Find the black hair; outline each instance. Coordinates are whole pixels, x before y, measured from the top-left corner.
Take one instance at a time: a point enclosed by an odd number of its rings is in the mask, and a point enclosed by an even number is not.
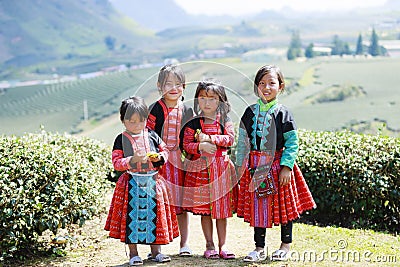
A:
[[[143,98],[138,96],[131,96],[131,97],[124,99],[121,104],[119,111],[120,111],[120,119],[122,122],[127,119],[129,120],[133,114],[137,113],[143,121],[147,119],[149,113],[147,105],[145,103]]]
[[[278,82],[279,80],[279,85],[283,84],[282,92],[284,91],[284,87],[285,83],[284,80],[284,76],[280,68],[275,65],[265,65],[261,67],[256,74],[254,82],[254,92],[257,97],[259,97],[258,88],[259,83],[263,77],[265,75],[273,72],[277,74]]]

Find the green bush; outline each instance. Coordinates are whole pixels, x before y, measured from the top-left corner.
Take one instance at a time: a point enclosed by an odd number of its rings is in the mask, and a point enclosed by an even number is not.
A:
[[[44,131],[36,134],[26,134],[20,137],[12,136],[0,136],[0,226],[0,260],[15,255],[24,250],[35,247],[37,239],[44,231],[50,229],[54,234],[61,227],[74,223],[82,224],[94,215],[105,209],[104,195],[110,184],[107,178],[113,169],[110,158],[111,149],[104,144],[88,138],[79,138],[67,135],[53,134]]]
[[[400,139],[374,135],[365,135],[352,133],[347,131],[337,132],[315,132],[300,130],[300,147],[297,162],[303,173],[315,200],[318,206],[315,210],[311,211],[306,218],[311,219],[318,223],[341,225],[347,227],[360,227],[400,233],[400,209],[399,205],[400,195]]]

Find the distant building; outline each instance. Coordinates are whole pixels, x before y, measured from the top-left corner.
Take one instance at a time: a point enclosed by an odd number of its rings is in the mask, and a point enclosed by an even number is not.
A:
[[[330,56],[332,52],[332,47],[326,44],[314,43],[313,50],[315,56]]]
[[[168,58],[164,59],[163,63],[164,65],[171,64],[177,64],[180,62],[175,58]]]
[[[264,48],[266,49],[262,49],[252,50],[242,54],[241,59],[245,62],[262,62],[271,61],[284,60],[286,57],[286,49],[274,48]]]
[[[40,80],[32,80],[30,81],[21,81],[16,83],[15,87],[29,86],[38,85],[42,83],[42,81]]]
[[[0,81],[0,89],[9,88],[11,87],[10,83],[7,81]]]
[[[121,65],[113,66],[100,69],[105,72],[119,72],[126,71],[128,69],[126,65],[122,64]]]
[[[104,72],[102,71],[96,71],[98,72],[84,73],[78,75],[79,79],[88,79],[104,75]]]
[[[400,58],[400,40],[379,40],[379,45],[383,46],[386,50],[389,56],[395,58]]]

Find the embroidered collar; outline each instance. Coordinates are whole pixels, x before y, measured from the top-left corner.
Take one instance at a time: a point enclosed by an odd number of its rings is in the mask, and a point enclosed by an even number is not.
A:
[[[265,104],[259,99],[254,107],[254,113],[251,137],[251,142],[254,148],[257,148],[257,135],[260,140],[259,150],[263,150],[267,149],[268,137],[269,132],[272,118],[272,114],[275,110],[277,106],[277,101],[276,99],[266,104]]]
[[[258,103],[260,107],[260,111],[262,112],[266,112],[267,111],[273,106],[276,104],[277,104],[277,99],[275,99],[267,103],[262,102],[261,98],[260,100],[259,98],[257,102]]]

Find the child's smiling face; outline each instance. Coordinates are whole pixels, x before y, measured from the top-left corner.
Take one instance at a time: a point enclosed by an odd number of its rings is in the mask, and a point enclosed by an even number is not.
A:
[[[284,84],[280,84],[279,81],[278,76],[276,72],[271,72],[266,74],[261,78],[261,79],[257,86],[258,86],[258,91],[260,99],[265,103],[269,102],[275,99],[276,99],[277,94],[282,90]]]
[[[183,93],[184,88],[184,84],[173,74],[169,74],[162,88],[161,87],[162,94],[164,99],[171,102],[176,102],[179,100]],[[160,84],[157,86],[161,86]]]

